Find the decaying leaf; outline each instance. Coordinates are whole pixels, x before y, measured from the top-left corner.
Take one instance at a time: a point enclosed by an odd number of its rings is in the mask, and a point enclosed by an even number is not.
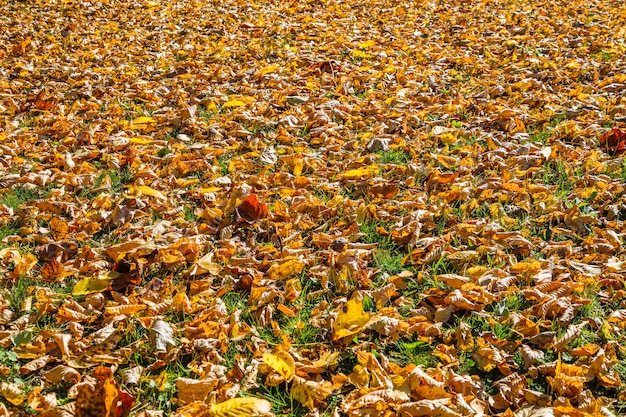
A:
[[[153,324],[151,328],[151,337],[153,341],[155,351],[160,352],[165,352],[169,351],[172,347],[176,346],[176,341],[174,338],[174,332],[170,324],[162,320],[156,320]]]

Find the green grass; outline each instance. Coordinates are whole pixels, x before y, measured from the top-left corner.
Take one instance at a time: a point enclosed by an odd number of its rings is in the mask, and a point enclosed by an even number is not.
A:
[[[373,252],[373,258],[375,266],[381,269],[382,272],[387,273],[391,275],[397,274],[406,269],[407,269],[403,264],[404,254],[395,253],[390,250],[380,250]]]
[[[330,395],[325,401],[327,404],[326,408],[320,413],[321,417],[330,417],[334,415],[333,413],[336,407],[339,407],[344,397],[344,395],[340,394],[333,394],[335,395]]]
[[[195,214],[194,209],[192,206],[185,205],[184,208],[183,212],[184,216],[184,220],[190,222],[198,220]]]
[[[590,301],[589,303],[585,304],[578,308],[577,312],[577,316],[583,318],[594,318],[605,319],[607,316],[607,312],[600,301],[598,297],[598,293],[600,292],[600,288],[595,286],[588,286],[585,291],[584,298]]]
[[[493,312],[499,316],[506,315],[511,312],[515,312],[523,310],[530,306],[530,304],[523,295],[518,293],[507,296],[500,300],[486,307],[486,311]]]
[[[225,304],[227,308],[230,314],[236,310],[246,311],[250,309],[247,303],[247,296],[235,291],[230,291],[222,296],[221,299]]]
[[[494,323],[486,317],[473,313],[463,318],[459,318],[456,320],[466,322],[476,333],[485,332],[492,332],[498,340],[515,340],[519,338],[519,335],[513,329],[513,325],[505,320],[499,321],[499,318],[491,316],[490,318],[497,321]]]
[[[73,279],[68,279],[63,283],[53,283],[36,279],[29,277],[21,277],[13,282],[5,281],[2,292],[4,297],[9,303],[9,309],[19,315],[29,312],[33,312],[36,308],[35,291],[39,288],[44,288],[48,289],[52,292],[51,301],[60,304],[66,295],[70,294],[76,281]],[[65,328],[67,323],[59,324],[56,320],[55,316],[51,314],[46,314],[44,310],[34,312],[31,317],[31,323],[36,331],[55,328],[53,329]],[[31,309],[26,311],[22,311],[22,306],[27,297],[33,297]]]
[[[458,356],[459,362],[459,367],[457,371],[460,375],[467,374],[476,374],[480,372],[475,361],[474,360],[471,355],[472,352],[460,351]]]
[[[267,386],[262,383],[260,389],[254,394],[265,398],[271,402],[274,415],[278,417],[300,417],[306,415],[308,411],[308,408],[292,397],[289,388],[286,384],[281,384],[277,386]]]
[[[16,210],[21,206],[25,205],[34,200],[42,199],[47,197],[52,186],[50,185],[46,187],[33,187],[33,188],[20,185],[11,189],[11,190],[4,193],[0,196],[0,203]]]
[[[10,285],[6,288],[8,292],[8,299],[10,303],[10,308],[13,312],[18,313],[21,311],[22,304],[25,299],[29,294],[29,287],[36,285],[37,281],[32,280],[28,278],[19,279]]]
[[[19,223],[16,221],[11,221],[0,227],[0,242],[7,237],[8,236],[17,235],[19,232]],[[0,243],[0,249],[3,245]]]
[[[453,273],[457,271],[445,258],[445,256],[442,256],[430,266],[430,271],[431,277],[441,274]],[[448,287],[445,283],[441,283],[433,279],[433,281],[436,281],[435,287],[448,288]]]
[[[433,345],[422,341],[419,340],[415,341],[398,341],[388,345],[386,352],[390,359],[398,365],[403,367],[409,364],[421,365],[427,368],[435,366],[438,361],[436,357],[432,355]]]
[[[530,136],[530,141],[533,142],[546,143],[549,138],[553,136],[553,129],[561,122],[566,119],[567,115],[564,113],[554,116],[549,122],[549,127],[542,129],[538,129],[535,127],[531,127],[527,130]]]
[[[165,147],[158,150],[156,155],[161,158],[171,153],[171,151],[166,147]]]
[[[289,319],[284,326],[281,326],[283,331],[292,337],[293,344],[300,346],[306,346],[318,343],[323,340],[320,333],[320,329],[309,324],[309,320],[311,308],[301,310],[295,317]]]
[[[373,243],[377,244],[377,249],[382,250],[396,250],[399,248],[392,240],[391,235],[386,235],[378,231],[377,228],[381,228],[389,231],[392,225],[386,222],[371,220],[364,220],[359,226],[359,232],[364,235],[359,239],[364,243],[372,244]]]
[[[378,151],[379,156],[378,163],[383,164],[408,165],[406,164],[411,161],[411,154],[403,150],[390,150],[386,151]]]
[[[141,378],[139,385],[136,389],[129,389],[130,393],[135,396],[135,403],[137,406],[148,403],[153,409],[163,410],[167,415],[177,408],[177,404],[173,400],[177,395],[178,391],[176,385],[175,380],[180,377],[188,377],[192,376],[192,372],[182,361],[177,361],[167,365],[164,369],[148,373]]]
[[[324,204],[328,203],[334,196],[333,194],[325,190],[322,190],[318,188],[317,188],[313,190],[313,195],[317,198],[321,200]]]
[[[118,170],[106,170],[101,172],[94,181],[93,188],[98,188],[108,179],[110,182],[111,189],[113,192],[118,194],[124,192],[124,186],[132,181],[133,174],[129,166],[127,165]],[[93,198],[97,196],[97,194],[88,189],[81,192],[81,196],[88,198]]]
[[[217,158],[217,163],[219,167],[219,172],[221,176],[226,176],[228,173],[229,163],[233,156],[227,153],[222,155]]]
[[[572,175],[569,174],[567,168],[562,160],[549,160],[544,165],[543,169],[540,173],[543,183],[547,185],[556,185],[557,187],[555,194],[558,198],[564,198],[574,190],[576,183]]]
[[[8,350],[0,349],[0,366],[4,369],[0,374],[0,383],[13,383],[18,385],[21,392],[27,396],[34,387],[34,375],[27,375],[25,376],[20,373],[20,368],[22,363],[15,352]],[[22,404],[20,407],[26,414],[35,415],[35,411],[30,408],[26,404]],[[0,404],[5,404],[11,411],[11,404],[6,401],[5,398],[0,396]]]

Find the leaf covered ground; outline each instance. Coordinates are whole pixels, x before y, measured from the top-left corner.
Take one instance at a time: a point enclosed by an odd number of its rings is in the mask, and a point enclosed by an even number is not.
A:
[[[625,15],[620,1],[479,0],[475,1],[152,1],[6,0],[0,6],[0,306],[0,414],[63,416],[111,415],[246,416],[271,414],[289,416],[588,416],[621,414],[626,406],[624,250],[626,115]]]

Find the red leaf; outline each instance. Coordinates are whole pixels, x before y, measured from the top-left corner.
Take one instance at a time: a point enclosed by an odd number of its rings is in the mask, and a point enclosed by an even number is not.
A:
[[[600,144],[604,150],[608,153],[615,154],[626,150],[626,133],[617,128],[614,128],[609,131],[599,136]]]
[[[247,197],[240,206],[236,209],[238,216],[248,221],[254,221],[268,216],[269,212],[266,204],[259,201],[256,195],[252,194]]]
[[[119,402],[116,408],[116,417],[125,417],[129,415],[134,403],[134,397],[129,394],[125,391],[118,389],[119,398],[118,396]]]

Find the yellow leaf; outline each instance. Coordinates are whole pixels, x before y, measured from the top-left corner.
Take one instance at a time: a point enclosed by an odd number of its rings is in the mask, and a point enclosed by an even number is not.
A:
[[[193,403],[195,401],[204,401],[209,395],[212,392],[218,387],[218,379],[210,378],[199,380],[183,377],[175,379],[176,386],[178,390],[178,399],[183,404]]]
[[[151,139],[147,137],[137,136],[139,137],[134,137],[130,139],[130,143],[138,144],[143,145],[152,143],[152,139]]]
[[[263,355],[263,361],[282,376],[285,381],[289,382],[294,377],[295,371],[295,363],[293,358],[288,352],[284,351],[280,351],[275,354],[267,353]]]
[[[349,180],[354,179],[358,179],[366,177],[373,177],[378,174],[379,168],[377,164],[373,164],[366,167],[355,169],[349,170],[339,174],[337,177],[340,179],[347,179]]]
[[[166,199],[165,195],[159,191],[147,186],[143,186],[131,187],[131,192],[134,190],[135,193],[139,193],[145,195],[151,196],[160,199]]]
[[[480,369],[485,372],[488,372],[495,368],[499,363],[503,362],[503,358],[498,351],[488,346],[484,346],[476,350],[472,355],[472,357]]]
[[[23,403],[25,398],[23,394],[22,390],[18,384],[14,383],[2,382],[0,385],[0,394],[8,401],[14,405],[18,406]]]
[[[354,50],[352,54],[354,58],[361,59],[367,59],[372,57],[371,55],[360,50]]]
[[[132,124],[134,125],[138,125],[151,123],[155,123],[158,121],[152,117],[143,116],[145,117],[140,117],[133,119]]]
[[[81,374],[73,368],[65,365],[59,365],[43,373],[43,377],[49,382],[53,384],[68,383],[74,384],[80,382],[82,378]]]
[[[309,380],[296,376],[293,381],[290,391],[292,397],[304,405],[310,408],[314,407],[314,401],[317,400],[322,401],[328,397],[332,392],[332,384],[328,381],[323,381],[317,382]]]
[[[219,404],[213,405],[210,410],[209,413],[211,417],[246,417],[269,416],[273,415],[271,412],[272,404],[267,400],[251,397],[246,398],[233,398]]]
[[[103,291],[108,287],[113,280],[115,276],[102,276],[98,277],[90,277],[84,278],[77,282],[72,291],[72,295],[77,296],[90,294]]]
[[[475,278],[481,276],[489,270],[489,268],[485,266],[482,266],[479,265],[470,267],[465,271],[465,275],[471,278]]]
[[[15,263],[13,272],[19,276],[27,274],[37,263],[39,261],[35,255],[29,253],[22,257]]]
[[[178,182],[179,187],[183,188],[187,187],[191,185],[197,184],[200,180],[198,178],[194,178],[192,179],[177,179],[177,184]]]
[[[105,312],[109,315],[131,315],[147,308],[146,304],[128,304],[130,305],[125,305],[109,307],[105,307]]]
[[[305,266],[305,263],[297,259],[293,258],[279,264],[273,264],[268,270],[266,274],[272,279],[277,280],[284,280],[302,272]]]
[[[471,327],[466,323],[462,322],[457,329],[456,336],[457,348],[463,351],[471,351],[474,347],[474,340],[471,331]]]
[[[240,107],[245,105],[245,102],[244,102],[240,100],[232,100],[227,102],[222,106],[225,108]]]
[[[301,158],[295,158],[294,163],[293,174],[296,176],[300,176],[302,173],[304,166],[304,160]]]
[[[213,187],[209,187],[201,188],[199,191],[204,194],[217,192],[223,189],[220,187],[211,186]]]
[[[376,43],[376,42],[372,40],[368,40],[358,44],[358,47],[362,49],[369,49],[377,44]]]
[[[363,310],[362,297],[357,293],[352,299],[348,301],[341,307],[333,327],[334,332],[333,339],[335,341],[345,337],[359,333],[370,321],[372,317],[372,314]]]
[[[541,268],[541,262],[534,260],[529,261],[524,261],[514,264],[510,266],[509,271],[514,274],[520,274],[524,273],[533,274],[537,273]]]
[[[279,65],[275,64],[262,68],[260,71],[261,75],[264,75],[272,73],[279,69]]]

